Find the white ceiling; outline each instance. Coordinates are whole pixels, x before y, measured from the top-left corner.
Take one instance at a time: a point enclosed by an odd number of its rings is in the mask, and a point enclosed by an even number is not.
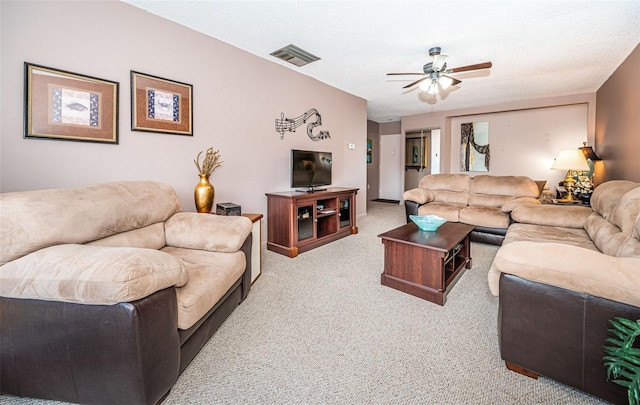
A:
[[[248,1],[122,0],[128,3],[208,35],[367,100],[369,119],[380,123],[399,120],[401,116],[516,101],[595,92],[640,42],[640,1],[549,1],[405,1],[401,0],[357,1]],[[387,72],[421,72],[423,64],[432,61],[427,49],[440,45],[450,68],[491,61],[492,69],[453,74],[463,82],[435,99],[417,88],[401,89],[419,76],[386,76]],[[276,59],[270,53],[292,43],[322,59],[301,68]]]

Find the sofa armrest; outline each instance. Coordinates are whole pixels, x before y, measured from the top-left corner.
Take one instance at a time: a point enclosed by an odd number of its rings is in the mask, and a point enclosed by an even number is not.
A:
[[[539,199],[530,197],[519,197],[513,199],[502,205],[501,210],[503,213],[508,213],[512,212],[514,208],[523,205],[541,205],[541,201]]]
[[[240,216],[226,216],[188,212],[182,212],[173,215],[165,224],[166,242],[168,246],[190,249],[206,250],[216,252],[234,252],[239,251],[252,229],[252,223],[250,219]]]
[[[403,200],[413,201],[420,204],[424,204],[435,200],[433,193],[430,190],[422,188],[416,188],[405,191],[403,194]]]
[[[492,294],[498,295],[500,273],[509,273],[524,279],[557,287],[640,307],[640,279],[637,274],[640,267],[640,257],[614,257],[595,251],[571,245],[557,243],[523,242],[510,243],[501,247],[497,253],[489,273],[489,284]]]
[[[90,246],[86,245],[66,244],[42,249],[7,263],[0,268],[0,296],[10,298],[35,299],[97,305],[110,305],[138,300],[160,290],[173,286],[182,286],[188,282],[188,274],[181,260],[159,250],[138,248]]]
[[[517,205],[511,212],[511,217],[515,222],[532,224],[537,225],[554,226],[572,228],[583,228],[586,220],[590,216],[593,211],[590,207],[580,206],[535,205],[531,204]]]

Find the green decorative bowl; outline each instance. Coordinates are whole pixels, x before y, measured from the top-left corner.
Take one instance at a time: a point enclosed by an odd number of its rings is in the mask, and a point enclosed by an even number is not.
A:
[[[410,215],[409,218],[417,225],[420,230],[425,231],[432,232],[436,231],[439,227],[447,221],[446,219],[439,217],[435,215],[428,215],[422,216]]]

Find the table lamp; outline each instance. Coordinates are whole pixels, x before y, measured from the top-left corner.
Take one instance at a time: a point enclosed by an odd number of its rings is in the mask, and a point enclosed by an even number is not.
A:
[[[565,198],[557,201],[559,202],[579,202],[573,195],[573,188],[576,181],[574,176],[576,171],[588,171],[590,168],[583,152],[579,149],[567,149],[559,152],[555,159],[551,169],[560,170],[568,170],[564,181],[564,185],[567,190],[567,194]]]

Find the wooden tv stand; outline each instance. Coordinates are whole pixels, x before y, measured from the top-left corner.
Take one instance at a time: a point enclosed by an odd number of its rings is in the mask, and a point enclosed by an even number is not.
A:
[[[268,200],[267,214],[268,226],[268,236],[267,249],[293,258],[301,253],[349,235],[357,233],[355,203],[358,189],[332,187],[322,191],[306,192],[291,191],[287,192],[266,193]]]

